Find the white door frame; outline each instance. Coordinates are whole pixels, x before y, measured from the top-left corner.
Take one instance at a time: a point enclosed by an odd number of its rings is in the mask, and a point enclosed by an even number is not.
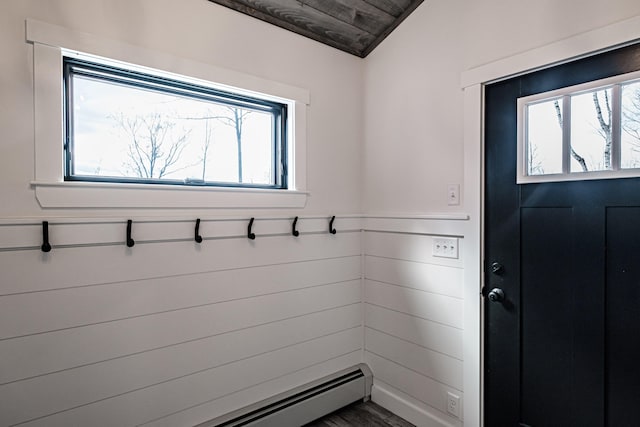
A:
[[[468,228],[465,233],[465,250],[464,259],[469,260],[465,265],[464,324],[464,381],[465,401],[463,411],[464,427],[481,427],[483,423],[483,322],[482,299],[480,295],[483,277],[483,220],[484,196],[483,191],[484,143],[483,139],[484,109],[484,86],[489,83],[552,66],[640,41],[640,15],[500,60],[463,72],[461,76],[461,84],[464,94],[464,184],[465,192],[464,205],[471,218],[467,223]]]

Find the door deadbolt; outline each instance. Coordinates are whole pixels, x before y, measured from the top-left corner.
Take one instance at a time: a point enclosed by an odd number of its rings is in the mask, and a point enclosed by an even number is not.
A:
[[[490,267],[492,273],[498,275],[502,274],[504,272],[504,268],[503,265],[498,262],[493,262]]]

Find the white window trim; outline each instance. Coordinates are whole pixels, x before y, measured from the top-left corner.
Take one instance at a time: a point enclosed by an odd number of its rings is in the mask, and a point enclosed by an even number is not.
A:
[[[640,77],[640,71],[628,73],[555,90],[520,98],[517,102],[517,130],[518,134],[517,147],[517,184],[555,182],[640,177],[640,168],[620,168],[619,151],[621,140],[619,95],[614,91],[612,100],[613,154],[613,170],[607,170],[583,172],[570,172],[570,140],[567,130],[571,125],[570,111],[566,115],[567,97],[601,88],[607,88],[624,83],[638,81]],[[563,113],[563,173],[535,175],[527,175],[527,152],[526,148],[527,122],[525,113],[528,105],[546,100],[562,99],[565,106]]]
[[[303,208],[309,195],[306,189],[306,113],[310,95],[307,90],[159,52],[34,20],[26,20],[26,41],[33,44],[34,68],[35,171],[32,183],[38,203],[45,208]],[[289,110],[288,161],[288,190],[236,188],[197,187],[145,184],[124,184],[64,181],[63,152],[63,90],[62,67],[63,49],[138,65],[215,83],[240,93],[255,95],[261,94],[289,101],[295,106]]]

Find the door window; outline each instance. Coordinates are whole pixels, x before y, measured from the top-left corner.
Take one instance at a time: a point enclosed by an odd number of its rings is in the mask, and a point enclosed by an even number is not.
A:
[[[632,177],[640,176],[640,72],[632,73],[520,98],[518,100],[518,170],[517,183]]]

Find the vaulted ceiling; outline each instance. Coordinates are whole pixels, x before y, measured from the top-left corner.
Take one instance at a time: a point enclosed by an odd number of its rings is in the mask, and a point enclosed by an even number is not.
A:
[[[365,57],[383,40],[409,15],[421,4],[424,0],[209,0],[211,1],[310,38],[359,57]]]

